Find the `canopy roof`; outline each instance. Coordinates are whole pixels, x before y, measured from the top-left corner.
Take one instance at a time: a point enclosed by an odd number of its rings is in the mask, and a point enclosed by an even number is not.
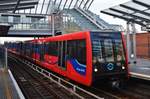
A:
[[[113,16],[118,18],[123,19],[126,21],[131,22],[136,22],[134,23],[138,24],[142,26],[145,26],[150,23],[150,0],[131,0],[133,1],[126,2],[126,3],[115,6],[101,11],[101,13],[102,13]]]
[[[72,8],[77,7],[85,9],[89,9],[94,0],[0,0],[0,13],[20,13],[37,14],[49,14],[53,11],[50,10],[61,10],[66,8],[68,9]]]

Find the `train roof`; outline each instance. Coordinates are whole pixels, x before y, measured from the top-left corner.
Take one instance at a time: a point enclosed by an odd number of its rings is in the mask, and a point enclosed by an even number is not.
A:
[[[95,32],[102,33],[122,33],[119,31],[105,30],[100,31],[102,30],[97,30],[95,31],[83,31],[70,33],[56,36],[52,37],[49,37],[37,39],[27,41],[27,42],[31,42],[38,43],[50,41],[52,40],[53,42],[55,40],[60,41],[64,39],[70,40],[75,39],[80,39],[85,38],[88,34],[86,33],[97,33]]]

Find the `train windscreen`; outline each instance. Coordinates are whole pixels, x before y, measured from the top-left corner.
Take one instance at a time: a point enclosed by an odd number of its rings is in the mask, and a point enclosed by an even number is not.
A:
[[[124,51],[123,46],[121,35],[121,33],[92,33],[92,51],[94,64],[97,61],[101,63],[107,62],[111,62],[124,61],[125,59],[125,55]]]

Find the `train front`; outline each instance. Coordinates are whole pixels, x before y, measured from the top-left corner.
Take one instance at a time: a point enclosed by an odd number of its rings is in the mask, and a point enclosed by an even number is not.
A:
[[[112,86],[119,87],[121,83],[123,83],[128,77],[128,71],[126,55],[125,46],[123,45],[125,45],[123,41],[123,37],[121,33],[122,32],[91,32],[92,50],[92,56],[93,74],[93,82],[102,81],[102,82],[105,81],[109,82]]]

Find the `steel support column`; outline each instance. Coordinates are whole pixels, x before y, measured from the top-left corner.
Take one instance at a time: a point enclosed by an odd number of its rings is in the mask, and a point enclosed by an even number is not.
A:
[[[130,65],[130,54],[131,56],[130,49],[130,35],[129,22],[127,22],[127,26],[126,35],[126,42],[127,46],[126,44],[127,48],[128,58],[128,62]]]
[[[132,36],[133,44],[132,49],[133,47],[133,53],[132,54],[134,55],[133,59],[134,65],[136,62],[136,32],[135,23],[131,23],[132,31]]]
[[[128,60],[129,64],[136,64],[136,34],[135,23],[131,22],[127,22],[127,27],[126,40],[128,55]]]
[[[52,36],[55,36],[55,14],[53,13],[51,17],[52,21]]]

